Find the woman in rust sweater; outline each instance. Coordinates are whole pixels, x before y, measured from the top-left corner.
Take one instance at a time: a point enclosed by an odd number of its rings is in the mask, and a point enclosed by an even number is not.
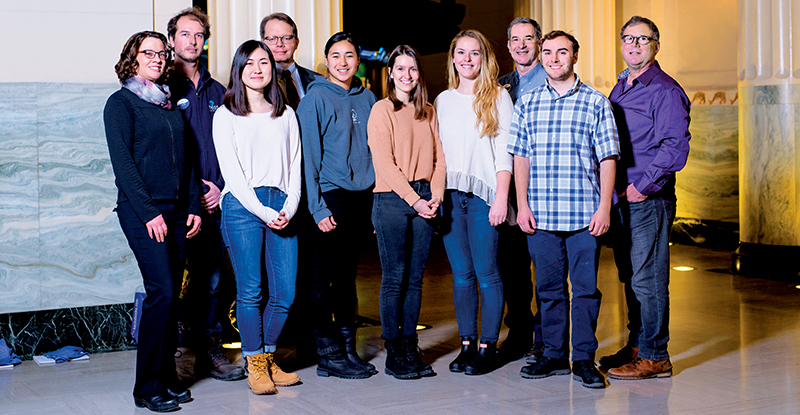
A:
[[[388,97],[374,104],[368,123],[368,143],[372,153],[376,179],[372,220],[376,233],[383,272],[380,296],[380,311],[387,354],[386,373],[400,379],[413,379],[435,375],[431,367],[423,362],[419,353],[416,328],[420,313],[423,276],[433,233],[432,221],[437,215],[437,211],[443,197],[446,171],[435,111],[428,102],[423,73],[418,52],[409,46],[400,45],[391,53],[388,63],[387,87]]]

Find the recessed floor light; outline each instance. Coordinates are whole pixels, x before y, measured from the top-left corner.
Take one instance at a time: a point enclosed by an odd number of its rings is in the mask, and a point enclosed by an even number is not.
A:
[[[231,343],[226,343],[222,345],[223,348],[228,349],[241,349],[241,342],[233,342]]]
[[[694,268],[689,266],[677,266],[672,268],[675,270],[678,271],[690,271],[694,270]]]

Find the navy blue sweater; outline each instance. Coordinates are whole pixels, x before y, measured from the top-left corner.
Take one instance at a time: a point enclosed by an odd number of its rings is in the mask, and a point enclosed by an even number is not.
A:
[[[171,75],[169,84],[171,95],[170,99],[175,105],[182,99],[188,100],[180,106],[189,132],[187,136],[193,136],[195,140],[199,159],[199,170],[202,179],[213,182],[221,192],[224,186],[224,180],[221,174],[212,136],[212,122],[215,111],[222,103],[226,89],[220,83],[213,79],[205,68],[199,66],[200,78],[196,89],[191,80],[176,72]],[[207,193],[209,189],[207,185],[203,184],[203,192]]]

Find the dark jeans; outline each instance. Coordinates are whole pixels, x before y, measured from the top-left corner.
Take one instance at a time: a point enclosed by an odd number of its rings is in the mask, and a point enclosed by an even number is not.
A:
[[[550,358],[563,359],[569,358],[569,347],[570,313],[572,318],[572,360],[593,360],[598,344],[595,334],[601,299],[601,294],[597,287],[597,271],[599,263],[600,244],[587,228],[582,230],[570,232],[551,232],[540,230],[528,236],[530,253],[536,267],[537,279],[537,292],[542,304],[542,329],[545,348],[544,355]],[[572,302],[571,309],[567,286],[568,274],[572,285]]]
[[[528,248],[527,235],[516,225],[512,226],[505,223],[496,228],[500,231],[498,246],[498,265],[503,284],[503,289],[506,306],[506,315],[504,321],[509,330],[508,339],[518,338],[517,340],[528,342],[534,341],[538,343],[542,342],[540,310],[541,306],[538,296],[534,295],[534,285],[532,280],[531,259]],[[533,314],[531,306],[535,297],[537,312]]]
[[[423,282],[423,274],[429,252],[433,230],[432,221],[422,217],[395,192],[375,193],[372,220],[376,233],[382,269],[382,278],[380,296],[380,310],[384,340],[394,340],[401,336],[415,335],[421,307],[421,294]],[[423,180],[409,183],[423,200],[431,200],[430,184],[426,181]]]
[[[185,295],[180,303],[180,321],[190,328],[192,345],[204,348],[208,347],[207,340],[213,336],[219,336],[222,330],[220,322],[222,314],[227,315],[228,306],[218,310],[220,292],[219,287],[221,271],[224,258],[225,247],[220,229],[221,221],[221,214],[218,210],[211,214],[205,212],[201,215],[202,221],[202,230],[196,237],[186,240],[187,269],[189,280]]]
[[[227,193],[222,202],[222,232],[233,266],[237,284],[237,316],[242,345],[242,356],[251,356],[276,350],[277,341],[285,324],[290,307],[294,299],[297,267],[297,240],[295,226],[291,221],[284,229],[277,231],[270,228],[259,218],[247,210],[232,193]],[[268,187],[259,187],[254,190],[261,204],[280,212],[286,199],[286,194],[276,188]],[[263,295],[268,294],[268,299],[264,305]]]
[[[147,398],[164,394],[165,388],[174,387],[177,381],[174,356],[178,340],[178,331],[177,324],[178,312],[177,301],[183,276],[184,264],[184,248],[187,230],[186,223],[188,215],[186,204],[158,203],[158,207],[168,228],[165,241],[160,243],[150,238],[145,224],[138,218],[129,202],[121,202],[116,209],[121,227],[138,263],[147,296],[143,304],[137,348],[136,377],[133,393],[136,397]]]
[[[503,287],[497,263],[497,254],[499,234],[495,227],[491,226],[488,216],[490,208],[485,201],[470,193],[448,190],[443,201],[443,241],[453,273],[453,296],[459,334],[462,338],[477,338],[477,325],[479,300],[477,287],[480,286],[481,330],[481,341],[485,343],[494,343],[498,341],[503,308]]]
[[[312,296],[313,323],[316,337],[329,339],[338,338],[341,327],[351,327],[355,325],[358,302],[355,282],[362,246],[372,230],[370,222],[373,197],[371,189],[362,191],[351,191],[337,189],[322,193],[323,198],[337,225],[335,229],[329,232],[323,232],[317,228],[314,246]],[[319,354],[326,354],[337,348],[338,344],[326,350],[319,350]]]
[[[669,283],[670,271],[669,238],[676,211],[676,205],[660,199],[648,199],[637,203],[622,201],[616,205],[612,217],[614,221],[612,226],[615,261],[619,272],[619,277],[625,288],[630,333],[628,343],[631,347],[639,347],[639,357],[650,360],[664,360],[668,358],[667,344],[669,340]]]

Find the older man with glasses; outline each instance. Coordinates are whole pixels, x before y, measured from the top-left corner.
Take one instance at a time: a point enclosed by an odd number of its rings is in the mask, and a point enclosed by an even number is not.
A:
[[[642,379],[672,376],[672,367],[667,349],[669,337],[669,237],[676,211],[675,174],[686,165],[689,149],[690,101],[680,85],[662,70],[655,58],[660,48],[658,27],[648,18],[634,16],[622,27],[621,34],[623,59],[629,67],[618,76],[618,82],[609,96],[619,132],[622,156],[617,170],[616,189],[619,200],[614,209],[612,231],[614,253],[620,280],[624,284],[627,304],[629,337],[626,345],[615,354],[600,359],[600,367],[608,369],[608,376],[613,379]]]
[[[287,99],[287,103],[295,110],[300,101],[304,96],[308,86],[315,78],[323,76],[315,72],[297,65],[294,59],[294,54],[299,44],[299,39],[296,25],[292,18],[286,14],[278,12],[267,16],[261,21],[260,30],[260,38],[268,47],[272,53],[277,64],[280,86]]]

